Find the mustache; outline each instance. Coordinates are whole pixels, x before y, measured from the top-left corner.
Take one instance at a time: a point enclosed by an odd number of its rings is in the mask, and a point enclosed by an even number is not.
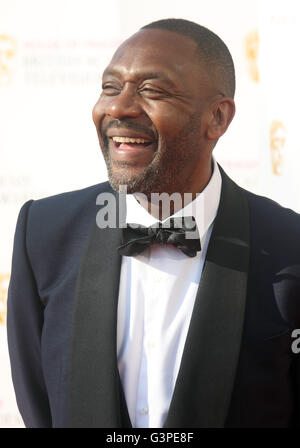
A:
[[[152,131],[144,125],[123,120],[118,120],[117,119],[110,121],[105,127],[101,126],[101,130],[102,134],[106,136],[107,131],[111,128],[120,129],[127,129],[142,133],[148,136],[153,139],[156,139],[156,137]]]

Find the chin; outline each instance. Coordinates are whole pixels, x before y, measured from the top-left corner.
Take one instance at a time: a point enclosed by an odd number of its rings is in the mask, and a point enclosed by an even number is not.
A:
[[[138,169],[127,163],[117,167],[110,163],[107,164],[108,174],[109,181],[111,186],[115,191],[119,191],[120,186],[126,186],[126,190],[128,194],[139,192],[147,186],[147,175],[148,167]]]
[[[115,191],[119,191],[120,190],[120,186],[126,187],[126,192],[129,194],[135,193],[141,181],[140,176],[134,175],[130,176],[128,173],[124,173],[123,175],[119,173],[109,173],[108,178],[109,176],[109,181],[111,186]]]
[[[154,192],[159,193],[165,191],[167,192],[170,181],[168,169],[158,165],[158,161],[155,162],[143,167],[139,167],[135,166],[131,163],[122,164],[118,163],[117,164],[113,163],[109,160],[107,164],[108,176],[111,187],[116,191],[119,191],[121,185],[126,186],[128,194],[142,193],[148,196],[149,195]]]

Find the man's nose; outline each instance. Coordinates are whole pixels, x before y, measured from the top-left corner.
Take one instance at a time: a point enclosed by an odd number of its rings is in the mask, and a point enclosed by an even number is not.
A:
[[[125,86],[119,94],[110,97],[106,109],[106,114],[118,119],[129,117],[138,117],[142,112],[142,108],[138,96],[138,94],[133,86]]]

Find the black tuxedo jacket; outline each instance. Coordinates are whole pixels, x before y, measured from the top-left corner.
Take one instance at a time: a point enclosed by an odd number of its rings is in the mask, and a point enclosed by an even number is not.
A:
[[[300,356],[292,352],[292,330],[300,328],[300,216],[268,199],[257,196],[237,186],[221,169],[222,179],[221,199],[211,238],[190,324],[181,364],[165,426],[175,428],[228,427],[283,427],[300,426]],[[11,278],[8,297],[7,330],[13,380],[18,406],[27,427],[131,427],[118,371],[116,349],[116,316],[121,258],[116,250],[120,242],[120,229],[99,229],[96,224],[96,197],[100,192],[112,191],[108,183],[25,203],[20,212],[15,235]]]

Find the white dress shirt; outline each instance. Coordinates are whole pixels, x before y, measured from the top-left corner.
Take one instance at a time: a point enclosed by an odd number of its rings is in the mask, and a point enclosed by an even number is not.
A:
[[[169,408],[180,364],[208,245],[220,198],[221,188],[221,176],[215,160],[213,174],[207,186],[193,201],[172,216],[195,216],[201,241],[201,250],[196,257],[189,257],[173,246],[153,245],[138,256],[130,257],[122,256],[118,305],[117,336],[117,345],[118,365],[132,427],[163,427]],[[133,195],[126,195],[127,213],[125,221],[148,226],[158,221],[140,205]]]

